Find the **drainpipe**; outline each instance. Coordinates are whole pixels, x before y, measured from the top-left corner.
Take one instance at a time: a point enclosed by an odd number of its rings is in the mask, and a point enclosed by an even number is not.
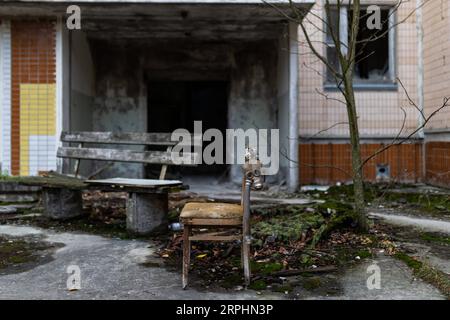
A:
[[[422,113],[422,114],[419,114],[418,123],[418,127],[421,128],[418,133],[419,138],[422,139],[422,177],[425,178],[426,172],[426,157],[425,150],[426,152],[425,139],[425,131],[423,127],[424,121],[422,115],[424,112],[424,62],[423,51],[424,47],[423,40],[424,42],[423,21],[423,9],[422,11],[423,0],[416,0],[416,18],[417,40],[418,68],[418,82],[417,86],[418,96],[418,106]]]
[[[288,189],[292,192],[296,191],[299,186],[299,140],[298,107],[298,41],[297,43],[298,35],[298,24],[290,22],[288,27],[289,55],[289,128],[288,132],[289,142],[288,141],[289,149],[289,158],[290,160],[288,166]]]

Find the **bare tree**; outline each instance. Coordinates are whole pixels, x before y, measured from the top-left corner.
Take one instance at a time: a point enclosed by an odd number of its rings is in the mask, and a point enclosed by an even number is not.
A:
[[[422,109],[411,99],[401,81],[397,79],[401,86],[405,91],[409,104],[419,111],[422,118],[422,125],[406,137],[401,138],[405,128],[406,116],[405,110],[401,108],[404,115],[403,123],[398,134],[391,143],[383,147],[367,158],[363,159],[361,153],[360,132],[358,124],[358,115],[354,88],[355,64],[375,53],[373,52],[367,54],[362,48],[386,35],[390,29],[395,28],[413,15],[417,8],[403,19],[385,29],[379,29],[367,38],[361,39],[360,34],[360,22],[362,18],[368,18],[362,13],[360,0],[324,0],[323,8],[324,16],[295,6],[293,1],[289,0],[289,13],[275,5],[268,3],[270,5],[289,20],[298,24],[305,40],[306,45],[314,56],[323,64],[342,95],[342,99],[330,98],[325,94],[315,90],[327,99],[336,100],[346,107],[347,121],[338,123],[325,130],[343,124],[348,125],[351,149],[352,170],[350,174],[353,180],[354,202],[354,210],[357,215],[359,228],[364,231],[368,229],[366,214],[366,206],[364,197],[363,168],[370,160],[392,147],[403,143],[410,139],[427,124],[435,114],[448,106],[449,99],[445,98],[443,104],[427,118]],[[337,55],[337,64],[333,64],[317,47],[328,44],[324,42],[315,40],[307,28],[312,26],[315,31],[327,34],[331,39]],[[348,24],[348,28],[345,32],[348,36],[344,42],[341,36],[341,23],[339,13],[334,18],[338,20],[332,23],[332,11],[339,12],[345,5],[351,14]],[[399,0],[389,15],[394,14],[404,1]],[[320,26],[312,21],[311,16],[320,22]],[[422,6],[429,1],[425,0]]]

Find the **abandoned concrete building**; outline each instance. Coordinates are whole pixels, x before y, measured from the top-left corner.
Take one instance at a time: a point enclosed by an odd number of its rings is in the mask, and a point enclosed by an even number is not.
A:
[[[309,52],[298,26],[272,7],[260,0],[200,1],[161,1],[151,0],[129,1],[75,1],[81,9],[81,30],[69,30],[66,26],[67,8],[73,1],[51,1],[1,0],[0,5],[0,159],[2,171],[14,175],[34,175],[51,170],[68,171],[67,164],[56,157],[61,131],[170,132],[177,128],[191,129],[195,120],[203,120],[203,129],[250,128],[280,129],[281,168],[278,179],[294,190],[301,184],[326,184],[351,180],[344,172],[350,169],[350,150],[345,108],[337,102],[338,93],[323,65]],[[355,82],[364,156],[369,155],[398,136],[405,137],[422,125],[423,118],[418,110],[410,104],[409,97],[427,114],[431,114],[450,93],[450,64],[446,61],[450,51],[450,41],[446,36],[450,30],[448,1],[432,1],[421,7],[414,1],[405,2],[394,12],[396,0],[368,1],[364,5],[381,4],[386,34],[366,50],[375,50],[376,54],[357,64]],[[405,143],[393,147],[370,161],[364,169],[367,180],[386,177],[403,182],[428,182],[450,186],[450,110],[443,110]],[[312,11],[308,29],[330,61],[335,59],[332,45],[325,45],[330,37],[314,30],[322,11],[322,0],[294,1],[296,7]],[[134,178],[151,177],[151,169],[141,164],[122,164],[111,167],[102,174]],[[202,174],[235,180],[239,176],[238,167],[217,166],[188,169],[187,174]],[[267,1],[288,13],[288,1]],[[337,12],[342,23],[349,23],[347,8]],[[96,164],[83,163],[82,172],[92,172]]]

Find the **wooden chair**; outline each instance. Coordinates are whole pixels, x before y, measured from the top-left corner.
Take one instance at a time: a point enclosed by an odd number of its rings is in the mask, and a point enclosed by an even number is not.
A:
[[[246,163],[243,167],[244,172],[242,186],[241,204],[219,203],[187,203],[181,212],[180,219],[184,226],[183,241],[183,264],[182,285],[184,290],[188,284],[188,275],[190,264],[190,257],[191,241],[220,241],[220,242],[241,240],[242,246],[242,265],[244,270],[245,284],[249,285],[251,276],[250,265],[250,246],[251,242],[250,223],[250,189],[254,190],[261,189],[263,185],[263,179],[260,172],[261,166],[259,161],[255,161],[252,165],[246,157]],[[193,234],[194,228],[221,229],[221,231],[216,231],[207,233]],[[229,234],[229,228],[238,228],[242,231],[238,234]]]

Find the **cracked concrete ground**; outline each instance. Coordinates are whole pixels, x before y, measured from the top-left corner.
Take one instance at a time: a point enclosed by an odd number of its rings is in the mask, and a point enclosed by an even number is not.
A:
[[[141,264],[148,262],[156,248],[151,242],[112,239],[79,233],[58,232],[25,226],[2,225],[0,229],[0,235],[11,237],[37,237],[45,241],[65,245],[54,252],[52,261],[38,265],[25,272],[0,275],[0,299],[176,299],[282,299],[288,297],[281,294],[267,293],[259,294],[252,290],[220,292],[197,291],[193,289],[182,290],[180,285],[181,281],[180,273],[170,272],[160,267],[146,267]],[[308,293],[304,298],[313,299],[444,299],[443,295],[434,287],[414,278],[410,270],[401,262],[387,256],[381,255],[373,261],[366,261],[338,276],[337,282],[341,288],[339,295],[330,297],[320,294]],[[382,270],[382,290],[367,290],[367,267],[376,261]],[[68,278],[66,271],[69,265],[78,265],[81,270],[81,291],[68,291],[66,283]]]
[[[397,233],[398,238],[396,242],[409,252],[414,253],[413,255],[423,261],[446,274],[450,277],[450,246],[431,242],[420,241],[420,235],[425,232],[431,233],[442,237],[450,235],[450,221],[443,219],[437,219],[436,217],[418,216],[410,214],[404,214],[396,212],[392,213],[386,212],[371,212],[370,216],[381,219],[383,223],[399,227],[401,229]]]

